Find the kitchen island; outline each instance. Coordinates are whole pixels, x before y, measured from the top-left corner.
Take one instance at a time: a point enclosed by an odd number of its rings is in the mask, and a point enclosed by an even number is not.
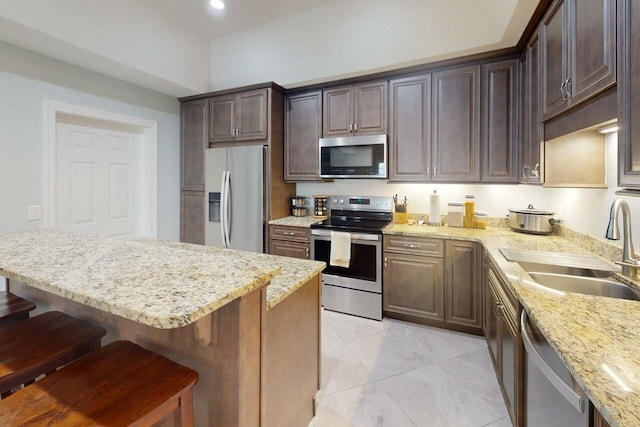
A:
[[[45,230],[0,235],[0,275],[9,278],[11,291],[38,304],[38,311],[55,309],[104,327],[108,331],[103,343],[121,339],[130,340],[199,372],[200,379],[194,390],[194,401],[196,426],[248,426],[269,425],[271,421],[264,418],[279,401],[270,401],[265,380],[276,381],[269,375],[289,369],[304,375],[296,385],[302,387],[301,397],[291,405],[298,409],[298,401],[307,400],[306,407],[297,411],[310,418],[313,396],[318,387],[319,363],[319,274],[324,267],[323,263],[299,260],[293,263],[288,259],[274,256],[152,240],[123,241]],[[298,351],[309,352],[289,340],[297,336],[310,336],[317,356],[316,367],[307,365],[304,371],[289,365]],[[289,343],[287,368],[281,361],[274,361],[274,342]],[[285,337],[279,336],[273,339],[274,329],[285,324]],[[307,316],[296,311],[295,302],[307,308]],[[272,281],[274,290],[269,293],[268,286]]]

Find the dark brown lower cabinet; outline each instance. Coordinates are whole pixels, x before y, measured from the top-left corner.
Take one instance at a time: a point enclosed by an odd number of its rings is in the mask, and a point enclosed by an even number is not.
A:
[[[181,191],[180,200],[180,241],[188,243],[200,244],[204,245],[205,241],[205,193],[197,191]]]
[[[593,412],[593,427],[610,427],[610,425],[596,409],[594,409]]]
[[[269,225],[269,254],[305,259],[309,259],[310,254],[309,235],[309,229],[301,227],[297,227],[274,225]]]
[[[480,246],[476,243],[463,241],[433,239],[417,237],[384,236],[383,312],[385,316],[443,328],[478,334],[482,334],[482,298],[480,274],[481,270]]]
[[[523,355],[524,355],[519,323],[520,313],[522,309],[517,299],[502,280],[493,265],[487,259],[484,305],[483,327],[489,350],[490,355],[511,421],[514,426],[523,426],[523,421]]]

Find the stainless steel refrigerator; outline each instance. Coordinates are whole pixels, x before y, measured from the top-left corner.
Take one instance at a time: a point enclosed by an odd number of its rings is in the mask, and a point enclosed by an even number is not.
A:
[[[206,198],[205,245],[257,252],[264,252],[266,240],[266,227],[265,223],[268,199],[266,192],[267,145],[244,146],[207,149],[205,157],[205,186]]]

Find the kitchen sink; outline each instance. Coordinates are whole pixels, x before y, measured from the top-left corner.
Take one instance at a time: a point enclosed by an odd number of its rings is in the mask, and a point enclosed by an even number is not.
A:
[[[588,277],[571,275],[542,272],[529,272],[529,275],[540,285],[560,291],[586,294],[591,295],[633,300],[640,300],[640,294],[621,282],[609,277],[609,278]]]
[[[611,272],[619,272],[621,268],[610,262],[594,256],[577,255],[562,253],[527,250],[519,249],[503,248],[499,250],[507,260],[517,262],[526,272],[553,273],[563,275],[569,275],[587,277],[605,278],[609,277]]]

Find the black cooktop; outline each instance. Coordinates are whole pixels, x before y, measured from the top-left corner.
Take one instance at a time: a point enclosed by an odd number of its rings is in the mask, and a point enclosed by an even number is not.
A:
[[[392,213],[372,212],[362,212],[332,211],[332,216],[322,222],[310,225],[312,229],[323,229],[350,232],[362,232],[376,234],[381,234],[383,228],[391,222],[392,217]]]

